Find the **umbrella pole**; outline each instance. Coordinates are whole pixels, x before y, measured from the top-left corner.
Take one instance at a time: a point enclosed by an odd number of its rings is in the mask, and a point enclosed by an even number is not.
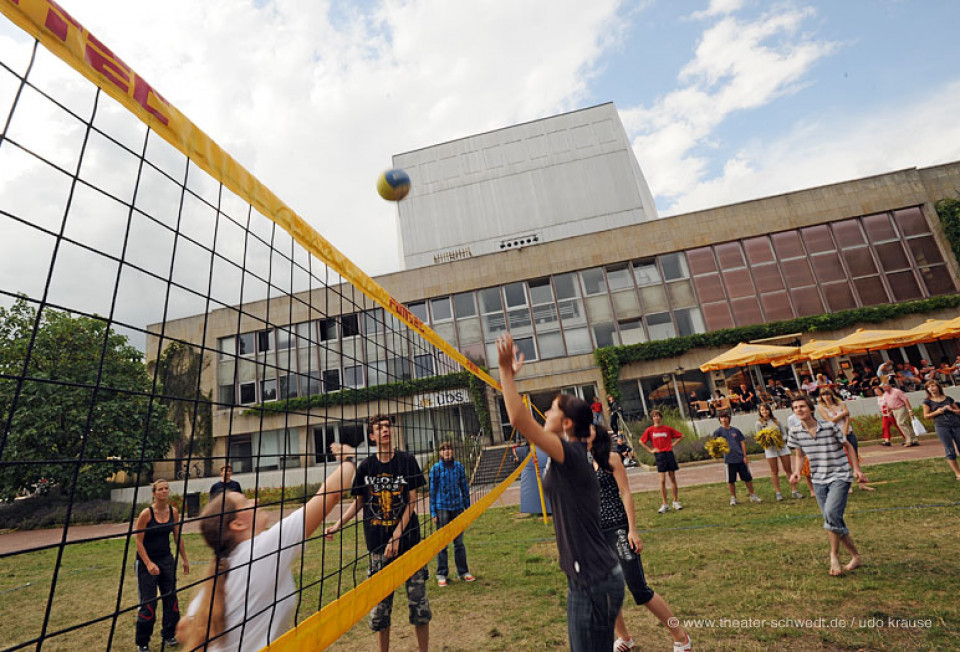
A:
[[[795,387],[799,392],[800,388],[800,381],[799,376],[797,372],[795,364],[791,363],[790,366],[794,379],[795,383]]]

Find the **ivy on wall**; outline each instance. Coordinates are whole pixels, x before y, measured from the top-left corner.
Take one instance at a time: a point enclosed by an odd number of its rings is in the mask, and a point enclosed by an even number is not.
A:
[[[940,199],[936,202],[935,207],[943,227],[944,233],[950,245],[956,260],[960,264],[960,199],[954,198]]]
[[[623,346],[607,347],[595,350],[594,357],[600,369],[606,392],[620,401],[619,380],[622,366],[634,362],[676,357],[696,348],[730,347],[742,342],[791,334],[797,332],[817,332],[837,330],[863,323],[880,323],[890,319],[906,315],[919,314],[960,306],[960,295],[943,295],[926,299],[853,309],[782,321],[719,330],[698,334]]]

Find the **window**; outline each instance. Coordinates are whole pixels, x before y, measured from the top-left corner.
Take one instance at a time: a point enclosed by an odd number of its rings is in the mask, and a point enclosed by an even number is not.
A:
[[[324,319],[318,321],[320,341],[324,342],[333,340],[334,341],[338,339],[338,327],[336,319],[332,318]]]
[[[305,376],[306,388],[305,395],[310,396],[319,394],[321,390],[320,388],[321,384],[319,372],[311,372]]]
[[[647,323],[647,329],[650,335],[650,340],[655,340],[671,338],[676,336],[676,331],[669,313],[656,313],[647,315],[646,319]]]
[[[527,305],[524,283],[518,282],[504,286],[504,294],[506,298],[506,304],[508,309]]]
[[[272,341],[273,329],[266,329],[268,330],[258,331],[257,336],[258,352],[263,353],[272,350]]]
[[[421,378],[428,377],[434,375],[434,359],[432,355],[428,354],[414,356],[414,378]]]
[[[531,302],[534,306],[553,302],[553,291],[549,279],[541,279],[528,282]]]
[[[434,323],[452,320],[453,316],[451,302],[449,297],[430,299],[430,307],[432,318]]]
[[[275,379],[261,380],[261,401],[263,402],[272,401],[277,399],[277,382]]]
[[[357,388],[363,386],[363,368],[361,365],[345,366],[343,370],[344,373],[343,378],[344,386],[350,388]]]
[[[237,340],[240,355],[250,355],[255,353],[255,333],[246,333],[238,336]]]
[[[236,398],[235,385],[231,383],[226,385],[219,385],[219,402],[223,408],[234,405]]]
[[[606,291],[606,286],[602,268],[594,268],[586,270],[580,272],[581,279],[583,283],[584,291],[586,295],[590,295],[602,293]]]
[[[755,265],[772,262],[775,260],[769,239],[765,236],[761,236],[744,240],[743,245],[748,260],[751,265]]]
[[[297,377],[291,374],[278,376],[279,399],[283,399],[299,397]]]
[[[745,267],[745,260],[739,242],[730,242],[721,244],[714,246],[721,271],[722,270],[738,269]]]
[[[503,311],[503,306],[499,286],[492,288],[488,288],[478,291],[481,310],[482,314],[488,314]]]
[[[572,273],[554,276],[554,284],[556,292],[556,296],[558,300],[571,299],[580,297],[579,287],[575,275]]]
[[[801,229],[801,233],[808,253],[813,254],[825,252],[835,251],[835,246],[831,237],[829,227],[825,224]]]
[[[666,281],[689,278],[689,273],[686,263],[686,258],[681,252],[661,256],[659,257],[660,266],[663,272],[663,277]]]
[[[400,382],[410,380],[411,374],[409,359],[404,357],[392,357],[387,362],[388,382]]]
[[[322,371],[322,377],[323,391],[324,393],[337,391],[341,389],[340,378],[340,372],[336,369]]]
[[[379,308],[363,313],[363,330],[366,335],[374,335],[383,332],[384,328],[384,316],[383,309]]]
[[[891,222],[888,214],[883,213],[881,214],[867,216],[862,218],[862,223],[870,241],[874,243],[889,241],[897,238],[897,234]]]
[[[685,336],[705,332],[705,328],[699,308],[691,308],[689,309],[674,310],[674,315],[677,326],[678,335]]]
[[[622,343],[624,345],[637,344],[646,341],[640,318],[635,320],[625,321],[620,322],[619,326]]]
[[[690,250],[686,252],[689,267],[694,275],[705,274],[715,272],[718,270],[716,262],[712,251],[710,247],[704,247],[698,249]]]
[[[347,338],[356,336],[360,334],[359,319],[358,314],[352,314],[348,315],[341,316],[341,325],[343,338]]]
[[[220,360],[232,358],[236,353],[237,338],[234,336],[228,336],[230,337],[219,338],[218,343],[219,356]]]
[[[367,379],[370,387],[383,384],[389,382],[387,375],[387,363],[384,359],[368,363],[367,368]],[[348,375],[346,382],[347,386],[351,386],[351,379]],[[350,367],[347,369],[353,369],[356,367]],[[362,384],[362,378],[359,383]]]
[[[473,292],[455,294],[453,299],[455,312],[457,319],[474,316],[476,315],[476,306]]]
[[[591,352],[593,348],[589,332],[587,328],[577,328],[564,331],[567,347],[568,355],[587,353]]]
[[[614,324],[610,323],[606,324],[598,324],[593,327],[594,337],[598,348],[619,345],[619,339]]]
[[[525,356],[526,362],[538,360],[532,336],[525,338],[516,339],[515,343],[520,353],[521,353]]]
[[[781,260],[791,259],[805,255],[800,239],[799,233],[792,231],[784,231],[786,232],[775,233],[771,235],[771,239],[778,257]]]
[[[408,304],[409,311],[421,321],[427,324],[428,320],[426,302],[417,302],[415,303]]]
[[[245,405],[255,403],[256,401],[256,384],[251,382],[252,383],[244,383],[240,384],[240,403]]]
[[[896,222],[905,237],[911,237],[924,234],[929,233],[930,229],[919,206],[906,209],[894,211],[893,215]]]
[[[634,275],[637,285],[642,287],[648,285],[659,284],[661,280],[659,271],[654,260],[637,261],[633,263]]]
[[[540,355],[541,359],[547,359],[563,357],[564,353],[563,339],[559,331],[538,333],[537,340],[539,345]]]
[[[291,331],[287,329],[281,328],[277,330],[277,346],[278,350],[289,349],[293,347],[293,337]]]

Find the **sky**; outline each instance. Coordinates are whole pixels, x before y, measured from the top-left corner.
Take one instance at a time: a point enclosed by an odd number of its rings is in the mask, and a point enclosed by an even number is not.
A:
[[[960,160],[960,62],[955,35],[960,6],[955,0],[695,0],[477,0],[468,3],[445,0],[167,0],[161,3],[132,0],[61,0],[63,7],[345,254],[372,275],[400,270],[395,206],[376,195],[375,180],[396,153],[609,101],[615,102],[662,217],[889,171]],[[17,38],[9,24],[0,25],[0,54]],[[106,231],[116,227],[94,211],[88,227]],[[13,173],[0,180],[0,201],[10,197]],[[55,83],[68,97],[74,86]]]

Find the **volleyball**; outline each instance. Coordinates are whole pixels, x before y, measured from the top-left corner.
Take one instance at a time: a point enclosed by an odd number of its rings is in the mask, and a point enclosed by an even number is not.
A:
[[[410,189],[411,183],[409,175],[403,169],[393,169],[383,172],[379,177],[377,183],[377,189],[380,196],[384,199],[390,201],[398,201],[403,199],[408,193]]]

